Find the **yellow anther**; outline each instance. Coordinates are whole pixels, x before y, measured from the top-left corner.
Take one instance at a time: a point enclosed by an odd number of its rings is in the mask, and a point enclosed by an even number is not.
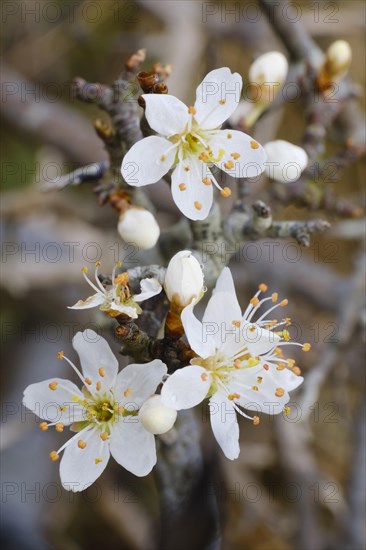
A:
[[[106,441],[108,438],[108,434],[107,432],[103,432],[100,434],[100,438],[104,441]]]
[[[124,412],[125,408],[122,406],[120,406],[117,410],[117,414],[122,414]]]
[[[278,298],[278,293],[276,292],[274,293],[272,293],[271,298],[272,302],[276,302]]]
[[[241,361],[239,359],[235,359],[233,364],[235,369],[239,369],[241,365]]]
[[[241,322],[238,320],[233,320],[232,323],[232,325],[238,328],[239,326],[240,328]]]
[[[277,347],[274,351],[277,357],[282,358],[283,358],[283,352],[281,348]]]
[[[290,334],[288,330],[283,330],[282,332],[282,336],[285,341],[290,341],[291,337],[290,338]]]
[[[254,140],[251,140],[250,143],[251,148],[253,149],[257,149],[259,148],[259,144]]]
[[[122,261],[117,261],[116,263],[116,267],[122,267],[123,263]]]
[[[96,390],[99,391],[100,391],[100,390],[102,386],[101,380],[100,382],[99,380],[96,384]]]
[[[101,366],[98,370],[100,376],[103,377],[105,376],[105,369],[102,367]]]
[[[259,376],[257,377],[257,381],[259,384],[262,383],[263,379],[263,377]]]
[[[88,377],[85,378],[85,383],[89,385],[93,384],[92,383],[91,379]]]
[[[260,424],[260,418],[258,416],[254,416],[253,419],[253,425],[256,426]]]
[[[95,263],[95,267],[100,267],[101,265],[101,263],[102,262],[98,261]]]
[[[196,110],[195,107],[191,106],[189,107],[188,108],[188,113],[193,115],[196,114]]]
[[[288,304],[288,299],[283,299],[280,303],[279,305],[282,307],[287,306]]]
[[[248,330],[250,331],[248,332],[254,332],[256,331],[256,327],[253,325],[251,325]],[[254,305],[253,303],[252,305]]]
[[[82,440],[78,440],[78,444],[77,442],[79,448],[82,449],[83,449],[87,446],[87,442],[86,442]]]
[[[264,293],[268,290],[268,286],[266,284],[262,283],[258,285],[258,289],[262,292]]]
[[[299,367],[295,366],[293,367],[291,368],[293,369],[291,369],[294,374],[298,376],[302,375],[301,374],[301,369]]]
[[[41,430],[42,431],[47,431],[48,429],[48,424],[45,422],[41,422],[39,425],[39,427]]]
[[[124,273],[119,274],[115,277],[114,282],[115,284],[125,286],[128,284],[129,280],[129,276],[127,272],[122,272]]]
[[[59,458],[59,456],[56,451],[52,451],[49,455],[49,456],[52,461],[57,461]]]
[[[290,406],[286,406],[285,408],[284,406],[283,412],[286,416],[287,415],[289,414],[291,410]]]
[[[241,396],[237,393],[233,393],[228,395],[228,399],[231,400],[231,401],[235,399],[239,399],[240,397]]]
[[[232,138],[232,134],[230,133],[227,134],[227,139],[231,139]]]
[[[268,364],[264,364],[263,367],[267,372],[269,369],[269,368]]]
[[[285,326],[290,326],[291,324],[291,318],[286,318],[284,319],[285,323]]]
[[[283,363],[278,363],[278,367],[277,365],[276,370],[281,371],[285,369],[286,367],[287,366]]]
[[[204,161],[209,158],[208,157],[207,153],[203,152],[199,155],[198,159]]]
[[[95,463],[96,465],[102,462],[104,460],[100,457],[98,457],[95,459]]]
[[[206,185],[211,185],[212,183],[211,179],[208,177],[206,177],[202,179],[202,182]]]
[[[219,104],[222,105],[224,105],[226,102],[226,100],[222,99],[220,101],[219,99]]]
[[[179,187],[180,191],[182,191],[186,190],[186,185],[184,183],[180,183],[178,187]]]
[[[59,408],[60,412],[66,412],[67,408],[66,406],[60,406]]]
[[[60,422],[55,424],[55,428],[56,432],[60,433],[63,432],[64,428],[64,424]]]
[[[50,383],[49,382],[49,387],[52,391],[56,390],[57,386],[58,386],[58,382],[54,381]]]
[[[189,166],[185,166],[184,169],[187,173],[188,172],[190,171],[190,167]]]
[[[194,204],[194,205],[197,210],[201,210],[202,209],[202,205],[199,201],[195,201]]]
[[[252,386],[252,390],[255,391],[259,391],[259,390],[258,386]]]
[[[276,388],[275,395],[278,397],[282,397],[284,395],[285,391],[283,388]]]
[[[258,364],[259,360],[260,359],[256,358],[250,357],[248,360],[248,365],[252,367],[252,366],[256,366]]]
[[[102,404],[102,409],[103,411],[107,411],[109,408],[109,404],[105,402],[105,403]]]
[[[235,160],[238,160],[236,159],[240,158],[241,155],[239,153],[235,152],[233,153],[231,153],[231,157]]]
[[[163,162],[166,160],[166,156],[164,155],[163,154],[160,158],[160,161]]]
[[[254,306],[254,307],[258,305],[259,301],[258,297],[254,296],[256,297],[254,297],[250,300],[250,304]]]
[[[81,273],[87,274],[88,272],[88,270],[87,266],[83,266],[81,270],[83,272]]]
[[[310,350],[311,348],[311,347],[310,343],[304,343],[303,348],[302,346],[302,351],[306,352]]]
[[[63,359],[64,355],[64,352],[63,351],[59,351],[57,354],[58,359],[61,359],[59,360]]]
[[[220,192],[221,196],[225,197],[223,198],[228,198],[232,193],[230,188],[228,187],[224,187]]]
[[[295,365],[295,360],[293,359],[287,359],[288,366],[291,368]]]
[[[201,376],[202,381],[206,381],[208,378],[208,377],[207,373],[202,373]]]
[[[229,160],[228,161],[224,163],[224,167],[229,170],[230,168],[231,170],[234,166],[234,165],[233,161]]]
[[[132,393],[132,388],[127,388],[124,392],[124,396],[127,397]]]

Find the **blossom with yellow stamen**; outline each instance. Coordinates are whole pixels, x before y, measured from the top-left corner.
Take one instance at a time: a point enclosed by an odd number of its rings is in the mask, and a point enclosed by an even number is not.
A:
[[[213,186],[204,182],[208,179],[219,189],[223,190],[212,174],[211,167],[215,165],[233,177],[256,177],[264,171],[265,155],[263,148],[248,135],[240,131],[220,129],[223,123],[232,115],[239,103],[242,86],[242,77],[237,73],[231,73],[230,68],[224,67],[210,72],[196,89],[196,100],[193,107],[188,107],[172,95],[166,94],[147,94],[142,96],[146,105],[145,116],[150,126],[157,134],[138,141],[127,153],[122,162],[121,173],[127,183],[138,187],[158,182],[170,169],[174,167],[171,179],[172,196],[177,206],[185,216],[193,220],[206,219],[213,202]]]
[[[70,309],[87,309],[97,307],[102,311],[113,317],[123,314],[135,320],[142,311],[138,304],[160,293],[163,288],[155,277],[140,280],[141,294],[133,294],[130,288],[128,273],[124,272],[116,276],[116,269],[122,266],[121,262],[117,263],[113,270],[111,279],[112,283],[106,287],[102,285],[98,275],[98,270],[101,262],[97,262],[95,269],[95,283],[88,278],[87,273],[87,268],[82,269],[83,276],[90,286],[94,289],[96,293],[85,300],[79,300],[75,305],[67,307]]]
[[[206,398],[210,398],[210,416],[212,428],[217,441],[228,459],[236,459],[239,454],[239,429],[235,412],[246,418],[252,419],[255,426],[259,423],[259,416],[250,417],[244,410],[270,414],[280,414],[289,400],[289,392],[300,385],[304,379],[290,370],[294,365],[281,358],[279,352],[284,346],[297,345],[306,350],[309,346],[288,341],[275,329],[286,323],[288,319],[272,323],[267,318],[274,309],[286,306],[288,300],[284,299],[278,302],[278,293],[262,298],[261,294],[267,291],[267,286],[262,283],[243,314],[238,302],[231,273],[228,268],[224,268],[217,281],[216,286],[206,308],[202,322],[197,319],[193,312],[195,301],[187,306],[180,315],[189,344],[197,356],[191,360],[190,365],[176,371],[165,380],[161,393],[162,401],[165,405],[179,410],[194,407]],[[260,315],[264,303],[270,303],[269,309]]]
[[[81,366],[81,371],[66,357],[62,355],[63,360],[70,365],[83,384],[82,390],[69,380],[57,378],[33,384],[27,387],[24,393],[23,404],[44,420],[39,426],[42,431],[47,431],[48,427],[55,426],[56,432],[62,432],[65,426],[69,426],[76,434],[56,451],[52,451],[49,455],[52,461],[57,461],[64,450],[60,463],[60,476],[64,488],[76,492],[86,489],[99,477],[105,468],[111,454],[118,463],[137,476],[143,476],[149,473],[156,462],[155,442],[153,433],[147,428],[149,412],[145,409],[143,422],[137,417],[145,402],[156,391],[167,371],[166,365],[159,360],[155,360],[143,365],[131,364],[118,373],[118,363],[107,342],[90,329],[76,334],[73,341],[73,346],[79,355]],[[91,381],[91,385],[87,384],[86,380]],[[104,376],[99,380],[102,371]],[[132,393],[134,399],[128,397]],[[55,421],[55,405],[57,416]],[[177,413],[173,411],[171,417]]]

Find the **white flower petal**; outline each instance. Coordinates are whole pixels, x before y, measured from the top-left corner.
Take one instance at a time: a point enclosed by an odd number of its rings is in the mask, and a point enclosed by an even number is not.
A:
[[[106,297],[101,294],[97,293],[89,297],[85,300],[80,300],[75,304],[72,306],[68,306],[68,309],[87,309],[91,308],[96,307],[104,303]]]
[[[254,357],[264,355],[271,351],[277,345],[280,340],[280,337],[272,331],[267,330],[264,328],[260,327],[254,323],[250,323],[243,321],[241,328],[241,333],[243,341],[245,342],[249,352]]]
[[[106,340],[88,328],[83,332],[78,332],[73,339],[73,346],[79,356],[82,369],[83,375],[91,380],[92,384],[87,388],[94,393],[96,393],[96,383],[101,382],[101,387],[98,393],[102,394],[114,386],[118,370],[118,362],[110,348]],[[100,369],[104,369],[104,376],[101,376]]]
[[[211,296],[208,303],[202,320],[203,334],[212,334],[217,348],[221,350],[227,348],[235,337],[238,341],[240,337],[239,333],[240,327],[235,326],[235,322],[240,323],[242,314],[236,296],[227,292],[217,292]]]
[[[161,393],[162,403],[167,406],[178,410],[191,408],[202,402],[206,397],[211,384],[211,377],[204,368],[195,365],[191,365],[178,370],[171,375],[164,384]]]
[[[187,106],[174,96],[170,95],[150,94],[143,94],[143,98],[146,104],[145,115],[150,127],[159,134],[163,136],[169,136],[183,133],[189,121],[190,117]]]
[[[213,199],[213,192],[212,185],[205,185],[202,180],[209,176],[210,172],[204,163],[193,157],[189,157],[183,161],[179,162],[172,175],[171,189],[173,198],[177,206],[186,217],[193,220],[200,220],[206,218],[212,205]]]
[[[227,292],[233,294],[236,298],[236,292],[234,283],[231,271],[227,266],[221,272],[216,282],[215,287],[212,292],[214,294],[218,292]]]
[[[157,278],[153,277],[147,278],[141,280],[140,284],[141,290],[141,294],[134,294],[134,301],[141,302],[150,298],[160,293],[162,289],[162,287]]]
[[[124,179],[129,185],[136,186],[142,186],[155,183],[161,179],[170,169],[175,159],[176,149],[172,149],[168,152],[172,144],[166,139],[156,136],[149,136],[135,143],[127,153],[124,158],[122,163],[121,172]]]
[[[220,152],[223,152],[220,161],[215,163],[219,168],[233,177],[239,178],[246,178],[259,176],[265,169],[266,153],[263,147],[249,135],[239,131],[233,130],[218,130],[211,139],[209,144],[213,151],[213,156],[216,157],[220,156]]]
[[[75,396],[84,400],[84,396],[77,386],[68,380],[55,378],[32,384],[25,389],[24,393],[23,402],[24,406],[31,410],[39,417],[50,422],[60,422],[66,425],[70,425],[74,422],[85,420],[86,418],[84,414],[85,410],[83,407],[73,401],[72,397]],[[48,385],[56,382],[56,389],[52,391]]]
[[[122,304],[118,304],[114,301],[113,300],[110,304],[110,309],[119,313],[124,314],[134,319],[138,318],[137,310],[133,307],[127,306]]]
[[[128,416],[120,419],[114,427],[110,439],[110,450],[113,457],[117,462],[127,470],[139,477],[147,475],[155,465],[157,461],[154,435],[147,431],[142,425],[137,416]]]
[[[219,445],[227,458],[231,460],[238,458],[240,452],[239,441],[239,428],[236,413],[231,401],[219,391],[214,394],[210,400],[210,420],[212,429],[215,437]]]
[[[200,127],[206,129],[213,129],[218,127],[233,114],[239,103],[242,85],[242,77],[237,73],[231,73],[230,68],[225,67],[209,72],[196,90],[196,97],[195,108],[196,110],[195,119]]]
[[[214,354],[216,347],[215,340],[212,334],[208,331],[209,327],[204,328],[202,324],[196,317],[193,312],[194,302],[191,303],[191,304],[184,308],[181,314],[181,319],[185,332],[187,338],[191,348],[196,352],[199,357],[206,358]]]
[[[65,489],[75,492],[83,491],[95,481],[102,473],[107,465],[110,455],[108,442],[101,439],[99,430],[94,429],[92,434],[88,433],[81,434],[80,439],[87,442],[86,448],[82,449],[78,447],[78,438],[75,438],[66,448],[60,462],[60,475],[62,484]]]
[[[161,360],[154,360],[145,364],[131,364],[127,366],[118,374],[116,383],[113,392],[117,402],[123,405],[126,403],[132,403],[139,407],[149,397],[154,394],[157,387],[162,381],[163,376],[167,373],[167,367]]]

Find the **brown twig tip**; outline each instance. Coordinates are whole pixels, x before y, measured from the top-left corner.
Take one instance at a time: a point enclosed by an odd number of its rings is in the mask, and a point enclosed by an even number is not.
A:
[[[269,218],[271,215],[271,208],[262,201],[258,200],[253,203],[252,208],[256,215],[261,218]]]

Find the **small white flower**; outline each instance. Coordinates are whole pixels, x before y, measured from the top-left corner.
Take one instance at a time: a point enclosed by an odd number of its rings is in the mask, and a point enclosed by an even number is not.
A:
[[[190,250],[185,250],[179,252],[173,256],[168,265],[165,277],[164,286],[169,301],[174,303],[181,308],[189,305],[194,300],[198,301],[202,297],[204,290],[204,280],[201,266]]]
[[[71,309],[87,309],[99,306],[99,309],[112,317],[122,314],[134,319],[141,313],[141,308],[137,304],[152,297],[160,293],[162,289],[162,287],[156,278],[146,278],[141,280],[140,284],[141,290],[141,294],[132,294],[128,284],[129,280],[128,272],[125,272],[115,275],[116,268],[122,265],[119,261],[113,270],[112,277],[112,285],[107,289],[101,283],[98,276],[98,269],[101,263],[97,262],[95,272],[95,284],[87,276],[87,267],[83,268],[82,272],[85,279],[88,283],[97,293],[84,300],[79,300],[74,306],[67,306]]]
[[[175,165],[171,180],[172,197],[184,215],[193,220],[203,219],[207,217],[213,201],[213,184],[220,189],[223,196],[230,196],[230,188],[221,189],[209,168],[214,165],[234,177],[255,177],[264,171],[265,154],[263,148],[248,135],[238,131],[219,129],[235,110],[239,102],[242,85],[241,76],[225,67],[210,72],[197,88],[195,106],[189,108],[172,95],[147,94],[142,96],[146,104],[145,116],[150,126],[158,135],[151,136],[138,141],[128,152],[123,159],[121,171],[126,182],[134,186],[141,186],[157,182]]]
[[[60,475],[63,488],[76,492],[86,489],[101,475],[107,464],[111,454],[118,463],[138,477],[147,475],[156,463],[156,453],[154,437],[139,420],[138,413],[144,403],[155,391],[167,371],[166,365],[158,359],[146,364],[131,364],[118,373],[118,363],[107,342],[90,329],[76,334],[73,340],[73,346],[79,355],[82,373],[60,351],[59,358],[67,361],[75,371],[83,384],[82,391],[73,383],[66,379],[54,378],[28,386],[24,393],[23,404],[45,421],[39,425],[44,432],[53,425],[59,433],[67,426],[77,433],[56,451],[49,453],[52,461],[58,460],[60,452],[64,451],[60,464]]]
[[[165,406],[162,402],[160,395],[155,394],[145,401],[140,410],[138,415],[139,419],[145,428],[147,430],[153,434],[163,434],[170,430],[174,424],[177,416],[177,412],[175,409]]]
[[[263,145],[267,155],[266,167],[265,171],[268,177],[276,181],[284,183],[289,183],[297,180],[308,164],[308,157],[306,151],[302,148],[284,140],[274,140]]]
[[[268,321],[265,317],[277,307],[284,307],[287,303],[286,299],[274,305],[254,322],[254,318],[263,304],[267,302],[277,303],[278,297],[276,293],[259,301],[258,296],[268,288],[262,283],[243,315],[238,303],[230,270],[225,268],[218,279],[216,287],[208,303],[201,323],[193,314],[194,303],[188,306],[182,311],[182,321],[190,346],[198,356],[191,360],[191,365],[178,370],[170,376],[164,384],[161,394],[163,403],[178,410],[192,407],[203,401],[206,397],[210,397],[210,416],[213,432],[222,450],[229,459],[236,459],[239,454],[239,431],[236,412],[245,417],[251,418],[239,408],[270,414],[278,414],[284,411],[284,407],[289,400],[288,392],[298,387],[303,381],[293,359],[283,359],[282,347],[292,344],[302,346],[305,352],[310,348],[309,344],[301,344],[289,342],[290,337],[287,329],[275,330],[282,325],[288,326],[290,319]],[[256,425],[259,421],[259,416],[254,416],[253,420]]]
[[[118,231],[121,237],[125,242],[135,244],[142,250],[153,248],[159,239],[160,233],[160,228],[153,214],[144,208],[131,207],[120,215],[118,226]]]
[[[277,92],[279,91],[287,76],[288,68],[288,63],[286,58],[281,52],[272,51],[259,56],[251,65],[249,69],[249,79],[251,84],[260,87],[262,94],[264,91],[263,85],[270,87],[271,93],[267,92],[268,96],[264,95],[258,96],[258,101],[272,101]]]

